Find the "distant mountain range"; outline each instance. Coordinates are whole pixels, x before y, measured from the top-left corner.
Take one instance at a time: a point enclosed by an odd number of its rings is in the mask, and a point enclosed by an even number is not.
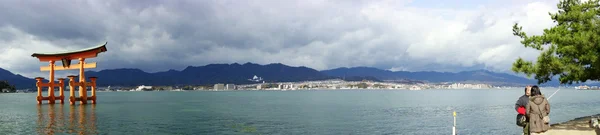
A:
[[[533,84],[537,81],[504,73],[499,73],[483,70],[467,71],[454,73],[426,71],[422,72],[391,71],[368,67],[340,68],[321,71],[306,67],[292,67],[278,63],[262,65],[251,63],[240,64],[236,63],[232,64],[211,64],[203,66],[190,66],[180,71],[174,70],[152,73],[145,72],[139,69],[110,69],[98,71],[86,71],[86,77],[94,76],[99,77],[98,86],[127,86],[150,85],[209,85],[217,83],[249,84],[258,82],[249,80],[256,75],[261,78],[266,82],[289,82],[318,80],[333,79],[337,78],[352,81],[369,80],[374,81],[388,81],[392,80],[398,82],[431,82],[435,83],[440,82],[475,82],[499,85]],[[14,85],[19,89],[35,87],[35,80],[16,74],[0,68],[0,80],[5,80]]]
[[[256,82],[248,80],[255,76],[255,75],[263,78],[265,82],[291,82],[300,81],[319,80],[332,79],[332,77],[326,75],[316,70],[305,67],[292,67],[277,63],[275,64],[262,65],[250,63],[243,64],[243,65],[235,63],[233,64],[212,64],[198,67],[190,66],[181,71],[171,70],[164,72],[148,73],[138,69],[116,69],[104,70],[97,72],[92,71],[86,72],[86,76],[95,76],[103,80],[98,82],[98,85],[114,85],[125,86],[148,85],[206,85],[219,83],[247,84]]]
[[[497,73],[485,70],[464,71],[456,73],[446,72],[442,72],[424,71],[418,72],[396,71],[396,72],[374,68],[368,67],[356,67],[352,68],[340,68],[328,70],[320,71],[330,76],[340,77],[351,76],[372,76],[379,79],[384,80],[397,80],[404,79],[417,80],[436,83],[443,82],[482,82],[500,84],[533,84],[537,81],[529,79],[504,73]]]
[[[35,87],[36,80],[31,78],[28,78],[18,74],[14,74],[11,72],[7,70],[0,68],[0,80],[5,80],[9,82],[9,84],[14,85],[17,89],[26,88],[31,88]]]

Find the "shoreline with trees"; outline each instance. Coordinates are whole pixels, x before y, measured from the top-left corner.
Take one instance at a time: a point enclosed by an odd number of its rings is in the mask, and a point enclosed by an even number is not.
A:
[[[7,81],[0,81],[0,93],[12,93],[16,92],[16,89],[14,85],[12,85]]]

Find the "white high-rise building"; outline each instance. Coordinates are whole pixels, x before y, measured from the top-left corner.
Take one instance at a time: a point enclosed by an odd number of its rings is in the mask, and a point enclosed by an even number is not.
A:
[[[236,89],[236,85],[234,84],[226,84],[225,89],[226,90],[235,90]]]

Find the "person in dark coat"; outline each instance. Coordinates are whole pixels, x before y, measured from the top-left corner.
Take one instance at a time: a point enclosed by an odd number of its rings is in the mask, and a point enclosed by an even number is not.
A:
[[[519,114],[524,116],[525,117],[527,110],[526,112],[526,107],[529,102],[529,97],[531,94],[531,86],[527,86],[524,91],[525,91],[524,95],[523,95],[519,98],[515,104],[515,109],[518,113]],[[527,121],[523,127],[523,134],[525,135],[529,135],[529,124],[528,119],[526,116],[527,120],[525,121]]]

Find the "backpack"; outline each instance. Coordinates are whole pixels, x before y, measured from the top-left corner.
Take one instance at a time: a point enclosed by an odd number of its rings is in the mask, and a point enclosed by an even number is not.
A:
[[[527,119],[525,115],[521,114],[517,114],[516,121],[517,126],[524,127],[525,127],[525,126],[527,123]]]

